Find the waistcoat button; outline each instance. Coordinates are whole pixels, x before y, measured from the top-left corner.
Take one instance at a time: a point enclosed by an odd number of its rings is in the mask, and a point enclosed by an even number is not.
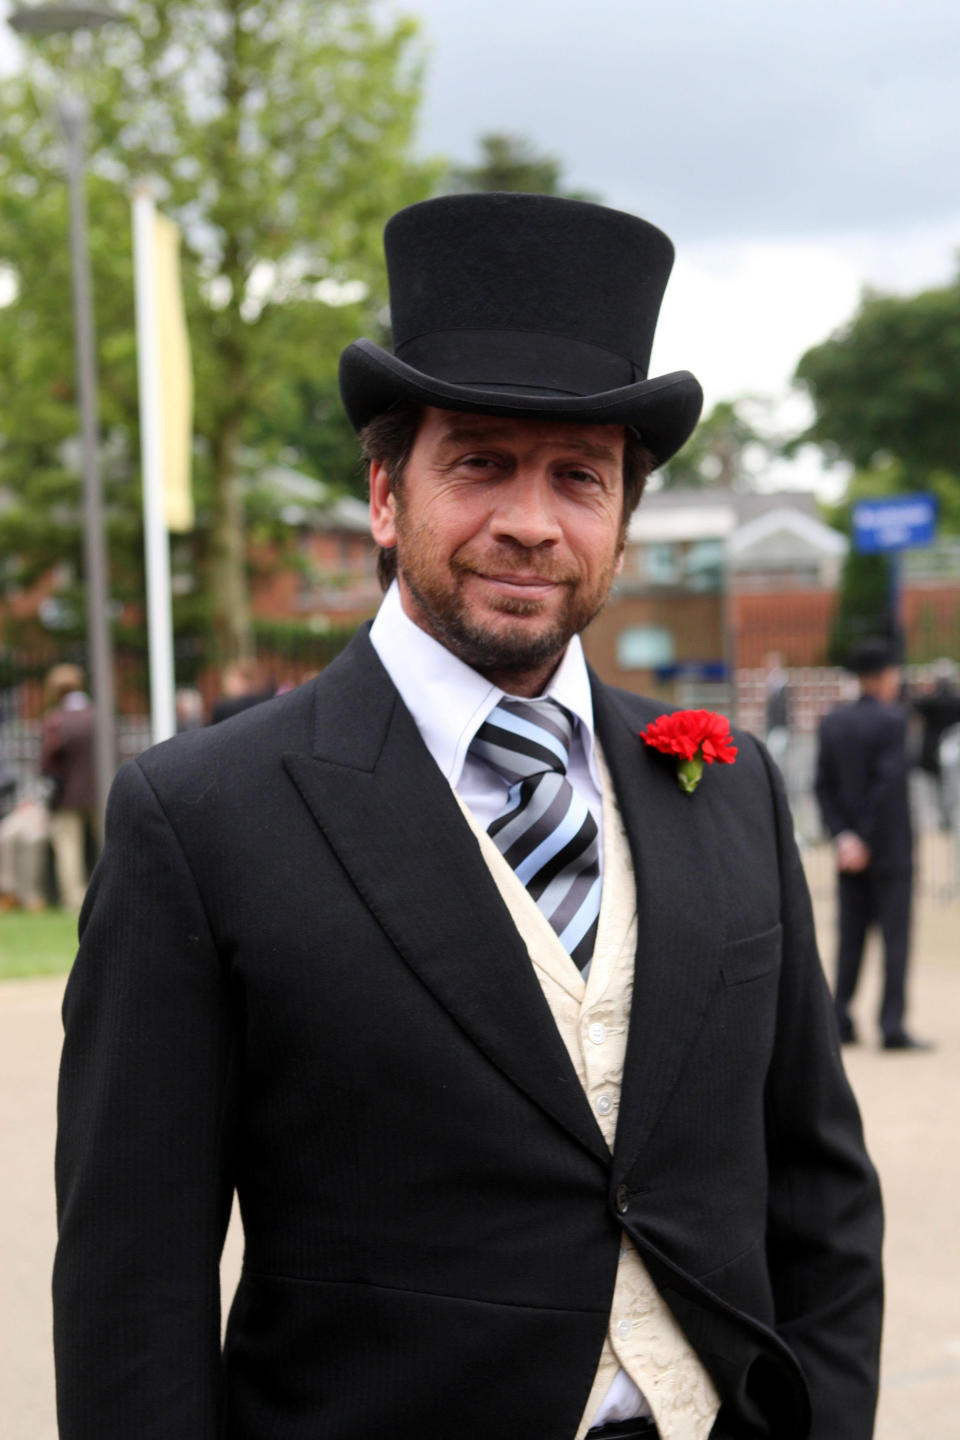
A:
[[[627,1213],[629,1206],[629,1193],[626,1185],[622,1184],[616,1190],[615,1200],[618,1213],[622,1215]]]

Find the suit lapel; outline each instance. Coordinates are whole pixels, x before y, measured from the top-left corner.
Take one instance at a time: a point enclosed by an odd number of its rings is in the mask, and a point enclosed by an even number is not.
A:
[[[721,899],[717,891],[716,868],[711,864],[716,842],[707,794],[683,795],[677,783],[673,763],[643,743],[616,696],[595,681],[594,700],[597,731],[613,780],[633,858],[638,894],[638,941],[624,1077],[614,1155],[614,1180],[627,1178],[677,1081],[705,1013],[712,988],[717,979],[720,942],[718,927]],[[656,717],[652,705],[642,724]]]
[[[606,1165],[610,1157],[545,1000],[523,944],[449,787],[428,751],[364,632],[318,681],[314,754],[284,756],[285,768],[360,895],[401,956],[479,1049],[518,1087]]]

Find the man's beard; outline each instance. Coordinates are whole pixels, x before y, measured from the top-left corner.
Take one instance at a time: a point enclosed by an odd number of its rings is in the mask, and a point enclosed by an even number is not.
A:
[[[424,627],[460,660],[482,674],[517,675],[558,662],[573,635],[581,632],[604,605],[615,574],[615,556],[594,585],[586,588],[577,569],[563,569],[518,545],[504,543],[483,553],[482,565],[460,550],[446,560],[438,552],[427,527],[407,528],[401,507],[397,511],[397,567],[425,622]],[[471,573],[508,575],[512,573],[531,575],[565,586],[564,602],[545,629],[526,627],[524,619],[537,616],[545,607],[541,599],[524,599],[522,595],[493,594],[489,605],[505,616],[515,616],[519,624],[497,628],[473,615],[464,594],[463,579]]]

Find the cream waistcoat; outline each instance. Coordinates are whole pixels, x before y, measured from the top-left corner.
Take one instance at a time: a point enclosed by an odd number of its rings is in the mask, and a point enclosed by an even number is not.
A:
[[[461,801],[461,807],[480,844],[483,856],[524,942],[551,1011],[608,1146],[613,1150],[625,1057],[637,940],[636,893],[631,853],[607,768],[598,752],[603,793],[604,859],[602,899],[596,945],[586,984],[549,923],[498,850]],[[595,1380],[575,1439],[581,1440],[596,1419],[600,1406],[621,1370],[640,1390],[664,1440],[706,1440],[719,1408],[719,1399],[709,1376],[690,1347],[630,1241],[624,1235],[607,1334]]]

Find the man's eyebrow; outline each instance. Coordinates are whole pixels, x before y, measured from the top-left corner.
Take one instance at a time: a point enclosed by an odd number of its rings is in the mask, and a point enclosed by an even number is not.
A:
[[[486,443],[497,443],[505,440],[513,441],[516,432],[508,428],[455,426],[447,430],[440,443],[446,445],[474,445],[482,447]],[[602,461],[617,462],[619,458],[614,450],[600,442],[590,440],[581,436],[572,436],[565,445],[587,457]]]

